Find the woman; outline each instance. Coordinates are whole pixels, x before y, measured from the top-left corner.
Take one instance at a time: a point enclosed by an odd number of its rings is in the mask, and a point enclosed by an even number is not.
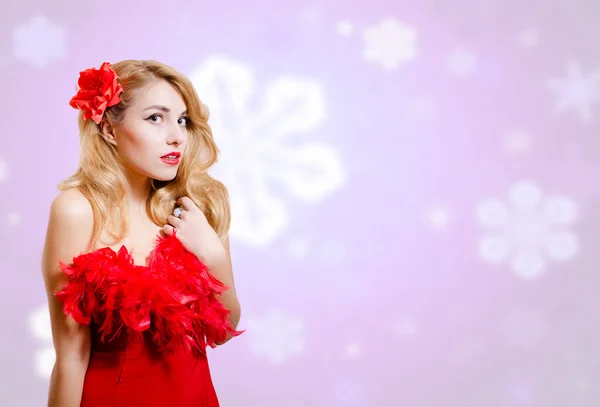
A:
[[[70,106],[80,110],[78,119],[81,145],[80,163],[76,173],[58,186],[61,192],[51,204],[42,264],[49,305],[56,358],[49,391],[49,407],[142,406],[219,406],[206,358],[206,346],[216,347],[242,332],[236,330],[240,315],[240,306],[234,286],[228,237],[230,214],[227,190],[222,184],[208,176],[206,171],[216,160],[218,151],[207,123],[208,113],[188,79],[168,66],[154,61],[128,60],[82,71]]]

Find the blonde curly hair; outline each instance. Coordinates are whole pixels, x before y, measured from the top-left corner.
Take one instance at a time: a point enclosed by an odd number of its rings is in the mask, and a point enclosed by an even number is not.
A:
[[[178,197],[189,196],[206,215],[208,221],[222,240],[228,232],[231,218],[228,191],[224,185],[207,174],[207,170],[217,161],[219,152],[208,124],[209,113],[207,107],[202,103],[189,79],[168,65],[152,60],[125,60],[111,65],[118,76],[124,91],[118,104],[107,108],[103,119],[114,125],[123,120],[125,110],[131,105],[139,91],[148,85],[159,80],[166,80],[179,92],[188,110],[188,145],[175,178],[170,181],[153,180],[146,203],[146,213],[155,224],[161,226],[167,223],[167,216],[171,214]],[[105,141],[101,134],[102,125],[84,119],[81,111],[78,117],[80,137],[80,156],[78,168],[74,174],[59,183],[58,189],[62,191],[72,188],[78,188],[91,204],[94,215],[94,227],[88,249],[95,249],[102,232],[106,231],[117,243],[126,236],[129,226],[126,204],[126,191],[127,181],[125,168],[113,145]]]

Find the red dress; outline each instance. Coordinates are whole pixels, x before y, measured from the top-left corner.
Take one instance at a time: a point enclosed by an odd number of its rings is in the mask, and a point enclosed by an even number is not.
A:
[[[227,319],[228,312],[216,297],[226,289],[191,252],[187,251],[175,236],[157,237],[157,243],[151,254],[148,266],[135,265],[130,254],[124,246],[117,252],[107,247],[75,257],[70,265],[60,262],[60,268],[69,276],[69,283],[56,295],[63,303],[65,312],[81,324],[89,324],[91,332],[91,355],[84,382],[81,407],[213,407],[220,406],[212,382],[206,355],[206,346],[214,347],[230,335],[237,336],[242,331],[234,331]]]

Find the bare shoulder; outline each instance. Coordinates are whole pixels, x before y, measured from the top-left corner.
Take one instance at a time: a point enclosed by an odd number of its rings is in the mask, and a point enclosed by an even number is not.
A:
[[[64,191],[61,191],[59,195],[55,197],[51,204],[50,211],[50,216],[67,217],[71,219],[76,218],[74,224],[82,221],[86,222],[93,221],[93,214],[91,205],[85,196],[76,188],[72,188]],[[69,219],[60,219],[64,221]]]
[[[92,207],[90,203],[84,195],[77,188],[73,188],[62,192],[51,202],[48,222],[47,239],[50,239],[50,243],[59,243],[73,250],[78,248],[82,249],[86,247],[91,237],[94,221]]]
[[[51,323],[54,347],[56,352],[56,360],[79,361],[83,372],[89,361],[91,335],[88,325],[80,325],[71,317],[64,313],[63,304],[55,295],[68,282],[68,277],[60,268],[60,262],[68,264],[72,262],[73,258],[85,251],[91,237],[93,229],[93,213],[91,205],[78,189],[70,189],[61,192],[53,200],[50,206],[46,234],[41,263],[42,272],[48,300],[49,314]]]
[[[77,188],[63,191],[54,198],[50,206],[46,235],[42,259],[42,268],[48,290],[54,291],[59,283],[61,271],[58,267],[59,261],[70,263],[73,257],[83,253],[86,249],[92,234],[94,221],[92,208],[89,202]]]

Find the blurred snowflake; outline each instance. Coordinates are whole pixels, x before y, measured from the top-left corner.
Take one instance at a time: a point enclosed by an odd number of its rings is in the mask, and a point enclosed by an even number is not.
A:
[[[36,67],[40,68],[44,67],[54,60],[60,59],[66,55],[66,45],[65,32],[64,28],[50,21],[44,17],[34,17],[28,23],[15,28],[13,34],[13,51],[16,58],[26,61]]]
[[[396,325],[396,332],[399,336],[406,337],[415,335],[417,332],[417,327],[415,321],[411,318],[402,318]]]
[[[403,111],[407,120],[417,122],[426,122],[431,121],[436,118],[437,106],[435,99],[429,95],[420,95],[411,98],[409,97],[405,98]]]
[[[342,239],[335,237],[326,237],[322,232],[318,245],[318,253],[317,258],[325,264],[332,266],[341,266],[347,262],[349,255],[348,249]]]
[[[43,378],[49,378],[53,368],[55,360],[55,353],[52,341],[51,323],[50,322],[49,311],[47,306],[42,306],[30,312],[28,318],[29,328],[34,338],[43,343],[36,351],[35,354],[34,366],[37,375]]]
[[[295,237],[292,241],[288,243],[288,247],[287,249],[290,256],[296,259],[306,258],[310,251],[310,243],[309,239],[300,237]]]
[[[518,40],[521,45],[527,48],[533,48],[538,46],[540,42],[540,35],[538,31],[532,28],[528,28],[521,31],[518,36]]]
[[[477,60],[475,56],[472,52],[468,50],[463,48],[459,48],[449,53],[447,57],[446,63],[448,71],[452,74],[459,77],[466,76],[474,73],[477,67]]]
[[[189,75],[201,98],[211,109],[210,123],[222,155],[220,161],[214,168],[215,176],[227,185],[231,196],[232,214],[231,235],[252,245],[263,246],[271,242],[288,224],[288,212],[284,199],[273,191],[281,189],[272,184],[282,185],[292,197],[313,203],[321,201],[343,184],[345,177],[338,151],[325,143],[313,142],[299,143],[285,143],[286,139],[296,134],[309,133],[319,127],[325,116],[324,98],[321,85],[311,80],[282,76],[273,80],[268,84],[262,105],[251,99],[256,87],[253,75],[249,67],[228,59],[214,56]]]
[[[347,20],[341,20],[343,21],[339,21],[336,25],[336,30],[338,35],[342,37],[347,37],[351,36],[354,31],[355,27],[353,23]]]
[[[345,350],[345,354],[350,357],[353,358],[358,357],[362,352],[361,346],[356,342],[351,342],[346,345]]]
[[[417,52],[417,32],[412,26],[408,26],[393,18],[387,18],[382,20],[379,24],[365,28],[363,35],[364,44],[363,57],[366,61],[375,62],[379,64],[386,70],[392,70],[396,69],[401,65],[415,59]]]
[[[5,160],[1,159],[0,160],[0,183],[2,183],[8,176],[8,171],[9,173],[8,167],[9,167],[7,162]]]
[[[9,225],[9,226],[13,227],[18,226],[21,220],[21,218],[20,214],[15,212],[12,212],[7,215],[7,221]]]
[[[530,133],[526,131],[522,130],[516,130],[509,132],[504,140],[505,144],[505,148],[509,153],[517,155],[525,154],[531,151],[532,145],[532,137]]]
[[[426,215],[427,222],[434,228],[439,229],[443,229],[447,227],[450,221],[450,216],[449,211],[445,208],[441,206],[433,206],[428,209]]]
[[[505,403],[512,406],[530,406],[539,404],[541,389],[539,378],[529,373],[515,371],[507,374],[505,378],[501,379],[500,384],[503,398]]]
[[[572,233],[555,229],[571,224],[577,216],[576,205],[570,200],[563,197],[555,197],[543,199],[541,189],[535,184],[528,181],[521,181],[511,188],[509,196],[511,207],[499,200],[489,200],[481,203],[476,210],[479,223],[490,231],[479,240],[479,253],[482,258],[492,263],[500,263],[512,256],[512,269],[519,277],[529,280],[537,278],[542,274],[546,263],[543,254],[554,260],[565,261],[573,258],[578,254],[579,246],[577,237]]]
[[[553,107],[556,114],[568,108],[571,108],[579,113],[582,120],[586,121],[590,121],[592,117],[592,105],[600,101],[600,70],[593,71],[586,76],[582,72],[578,63],[570,60],[567,64],[567,70],[566,77],[562,78],[552,78],[547,81],[547,85],[556,95],[558,99]]]
[[[248,320],[248,332],[250,336],[250,349],[255,355],[266,357],[271,363],[280,364],[284,362],[294,354],[301,352],[304,348],[304,331],[302,321],[298,319],[285,314],[280,311],[273,311],[261,318],[255,318]]]
[[[367,395],[367,390],[364,381],[354,377],[341,377],[336,379],[335,383],[333,385],[333,395],[336,405],[345,406],[349,406],[364,405],[364,402]]]

